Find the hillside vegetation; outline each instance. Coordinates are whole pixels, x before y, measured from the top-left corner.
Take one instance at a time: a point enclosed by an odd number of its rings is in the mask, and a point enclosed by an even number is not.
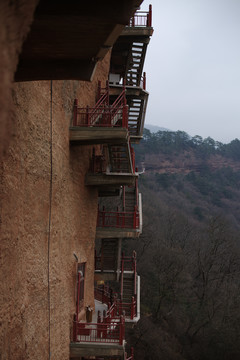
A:
[[[138,270],[141,276],[141,306],[142,316],[136,331],[132,336],[137,358],[141,359],[217,360],[240,359],[240,296],[240,181],[240,141],[236,139],[229,144],[222,144],[210,138],[204,139],[198,136],[191,138],[184,132],[160,132],[153,134],[147,130],[144,134],[144,139],[136,149],[137,164],[145,169],[145,174],[140,176],[140,190],[143,195],[144,228],[142,238],[137,242]],[[137,245],[129,244],[130,248]]]

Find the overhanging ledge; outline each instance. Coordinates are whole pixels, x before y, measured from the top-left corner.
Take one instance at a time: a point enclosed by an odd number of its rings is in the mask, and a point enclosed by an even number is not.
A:
[[[102,59],[113,45],[128,23],[130,18],[143,0],[116,0],[112,7],[112,0],[104,0],[100,1],[94,0],[82,1],[70,0],[66,1],[52,0],[40,0],[34,14],[34,18],[29,32],[23,44],[19,58],[19,62],[14,81],[54,80],[64,80],[71,79],[91,81],[97,62]]]

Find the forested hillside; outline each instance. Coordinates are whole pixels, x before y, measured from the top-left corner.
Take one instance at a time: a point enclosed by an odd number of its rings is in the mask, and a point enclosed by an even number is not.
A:
[[[136,155],[139,168],[145,168],[145,173],[140,176],[139,183],[143,198],[144,227],[142,236],[137,243],[138,264],[141,277],[141,306],[142,316],[136,330],[132,335],[137,359],[153,359],[217,360],[240,359],[240,228],[240,141],[236,139],[229,144],[222,144],[210,138],[204,139],[198,136],[191,138],[184,132],[160,132],[153,134],[147,130],[144,134],[144,139],[136,149]]]

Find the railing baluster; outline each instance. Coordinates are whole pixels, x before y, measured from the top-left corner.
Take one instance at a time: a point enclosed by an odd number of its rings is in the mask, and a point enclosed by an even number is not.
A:
[[[74,314],[73,329],[73,341],[76,342],[77,340],[77,314]]]
[[[74,102],[74,115],[73,122],[73,126],[77,126],[77,119],[78,105],[78,99],[75,99]]]
[[[152,25],[152,6],[150,3],[149,7],[148,22],[148,27],[151,27]]]

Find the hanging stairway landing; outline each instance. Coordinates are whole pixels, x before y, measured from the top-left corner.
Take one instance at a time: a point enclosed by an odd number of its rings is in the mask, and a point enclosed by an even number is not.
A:
[[[114,102],[110,104],[109,101],[109,86],[107,81],[105,88],[101,88],[101,82],[99,82],[98,89],[98,100],[93,108],[88,107],[79,107],[77,98],[74,102],[74,106],[73,119],[69,130],[70,142],[72,145],[87,144],[99,144],[112,143],[116,144],[128,142],[128,108],[126,102],[126,94],[125,87],[122,88]]]

